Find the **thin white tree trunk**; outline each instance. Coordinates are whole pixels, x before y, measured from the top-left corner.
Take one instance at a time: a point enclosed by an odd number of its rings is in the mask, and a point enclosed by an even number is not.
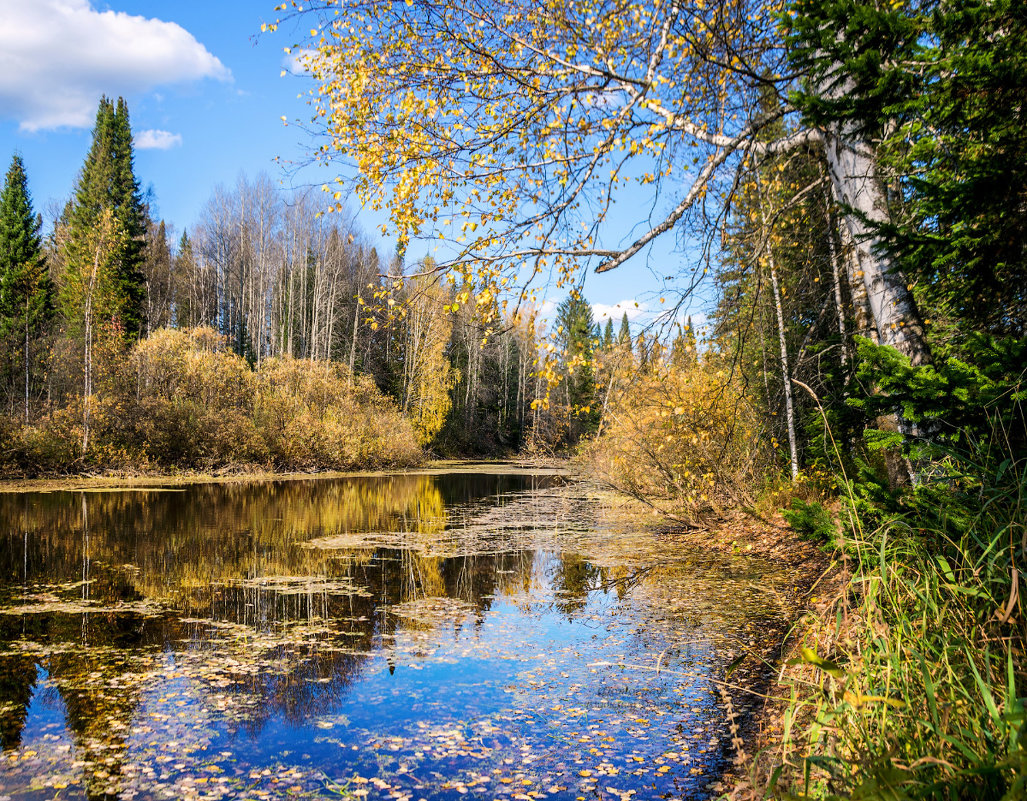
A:
[[[781,369],[784,391],[787,433],[789,444],[791,475],[793,479],[797,478],[799,472],[795,426],[794,407],[785,331],[783,308],[778,277],[771,242],[771,233],[768,223],[757,165],[757,186],[759,197],[759,204],[765,242],[765,248],[771,279],[777,322]]]
[[[349,385],[352,386],[355,367],[355,357],[357,346],[360,307],[362,299],[358,283],[358,290],[355,307],[350,351],[349,358]]]
[[[848,344],[847,331],[839,268],[839,259],[836,250],[834,237],[835,229],[835,219],[832,213],[832,205],[830,192],[825,190],[825,210],[827,227],[826,227],[829,257],[832,273],[834,294],[840,339],[840,359],[843,367],[848,365]]]
[[[82,455],[86,455],[89,443],[90,411],[90,406],[92,391],[92,303],[102,244],[102,237],[94,256],[94,262],[87,291],[84,315],[85,327],[84,380]]]

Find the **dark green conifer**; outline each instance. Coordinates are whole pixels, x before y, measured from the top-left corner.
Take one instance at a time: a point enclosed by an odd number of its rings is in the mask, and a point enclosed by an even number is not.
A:
[[[30,345],[40,334],[50,319],[52,310],[52,287],[43,256],[40,232],[42,220],[33,213],[24,165],[20,156],[16,154],[7,173],[0,200],[0,338],[7,352],[20,355],[23,369],[10,365],[12,369],[25,376],[25,412],[27,418],[31,364]]]
[[[614,342],[613,325],[612,318],[608,318],[605,327],[602,342],[603,348],[607,350],[611,348]]]
[[[627,346],[630,350],[631,346],[631,338],[630,325],[626,311],[623,315],[618,336],[618,343]]]
[[[145,281],[142,268],[143,264],[147,218],[134,170],[132,137],[127,105],[121,97],[116,104],[104,96],[98,107],[91,148],[79,177],[72,206],[68,214],[69,231],[68,246],[69,268],[74,269],[76,262],[88,257],[82,246],[96,226],[104,209],[111,209],[124,236],[118,253],[112,255],[115,272],[114,280],[120,297],[119,315],[127,337],[131,339],[139,335],[144,323]]]
[[[36,318],[48,308],[50,284],[43,259],[40,231],[41,222],[33,212],[23,163],[20,156],[15,155],[7,173],[0,201],[0,333],[22,328],[26,317]]]
[[[590,304],[578,293],[564,300],[558,307],[556,320],[564,356],[568,364],[575,363],[573,370],[567,375],[567,398],[577,425],[572,426],[572,438],[595,431],[598,425],[598,410],[595,403],[594,334],[593,314]]]

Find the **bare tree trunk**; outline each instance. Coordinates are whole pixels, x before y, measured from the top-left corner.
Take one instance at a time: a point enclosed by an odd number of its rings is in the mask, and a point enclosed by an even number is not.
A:
[[[359,323],[359,316],[362,297],[360,292],[358,282],[358,290],[355,307],[350,351],[349,358],[349,385],[352,386],[355,367],[355,357],[356,353]]]
[[[853,332],[878,344],[879,339],[876,327],[870,309],[865,286],[863,282],[851,235],[847,224],[839,224],[838,229],[841,246],[840,258],[844,260],[846,275],[850,292],[856,331]]]
[[[910,288],[901,272],[884,254],[874,227],[888,221],[886,198],[871,147],[856,136],[847,136],[849,125],[826,137],[825,147],[830,176],[839,200],[853,211],[845,215],[845,225],[851,237],[858,272],[866,293],[866,301],[874,320],[879,343],[894,348],[909,359],[914,366],[930,362],[930,356],[921,319]],[[885,456],[891,484],[895,486],[910,480],[915,485],[918,481],[918,469],[900,453],[887,450]],[[883,429],[897,431],[907,436],[916,434],[916,428],[897,412],[878,419],[877,425]]]
[[[781,368],[784,389],[786,413],[786,421],[790,455],[791,474],[793,479],[797,478],[799,469],[798,464],[793,400],[786,342],[782,304],[776,268],[771,248],[768,243],[767,252],[777,318]]]
[[[832,273],[834,294],[840,339],[840,358],[842,366],[846,367],[848,363],[848,344],[844,306],[840,279],[838,255],[836,251],[834,235],[836,227],[834,215],[832,213],[832,202],[830,192],[825,190],[825,201],[826,227],[829,257]]]
[[[84,375],[83,421],[82,455],[85,456],[88,450],[92,387],[92,301],[99,264],[101,249],[103,245],[101,238],[94,256],[94,261],[87,292],[84,314],[85,332]]]
[[[781,370],[784,390],[787,433],[789,444],[791,475],[793,479],[797,478],[799,470],[798,462],[793,399],[786,340],[783,309],[777,272],[773,252],[762,190],[757,165],[757,187],[759,194],[759,204],[765,242],[765,247],[770,273],[777,320]]]

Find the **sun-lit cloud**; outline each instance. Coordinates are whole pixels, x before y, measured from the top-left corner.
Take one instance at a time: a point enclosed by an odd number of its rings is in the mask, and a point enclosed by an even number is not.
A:
[[[232,79],[229,69],[179,24],[112,11],[97,11],[89,0],[0,0],[3,23],[0,27],[0,114],[18,121],[22,130],[32,131],[61,127],[88,127],[92,124],[100,95],[115,96],[147,91],[162,85],[209,78],[225,81]]]
[[[311,72],[310,66],[317,53],[311,49],[298,48],[292,49],[285,56],[282,61],[282,69],[287,72],[297,76],[309,76]]]
[[[627,314],[629,321],[634,323],[645,322],[651,317],[652,307],[648,302],[631,299],[627,299],[613,304],[591,303],[594,321],[605,326],[607,319],[612,319],[615,325],[619,325],[623,315]],[[559,305],[559,301],[551,299],[544,299],[538,305],[538,321],[545,326],[548,331],[553,332]]]
[[[140,131],[134,138],[134,144],[137,149],[144,150],[149,149],[166,150],[181,145],[182,141],[182,135],[163,130],[155,129]]]

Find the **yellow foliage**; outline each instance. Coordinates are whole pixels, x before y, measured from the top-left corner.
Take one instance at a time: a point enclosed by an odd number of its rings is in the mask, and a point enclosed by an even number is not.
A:
[[[366,376],[351,377],[346,367],[336,363],[286,358],[265,360],[255,372],[245,360],[228,348],[226,339],[208,327],[188,330],[161,329],[135,345],[104,377],[91,401],[91,434],[87,453],[82,454],[82,397],[75,397],[33,426],[19,429],[11,420],[0,426],[0,442],[7,472],[26,474],[55,473],[86,469],[173,467],[207,469],[250,464],[289,470],[341,469],[414,464],[422,457],[411,424]]]
[[[338,363],[281,357],[264,361],[258,373],[258,393],[254,418],[267,443],[274,465],[290,469],[345,469],[409,464],[418,461],[420,454],[411,425],[366,376],[350,376],[348,368]]]
[[[749,116],[744,121],[728,98],[747,90],[747,72],[737,69],[738,52],[776,54],[778,3],[745,4],[739,0],[685,5],[669,0],[624,3],[615,8],[595,0],[575,2],[398,3],[387,0],[326,0],[313,6],[294,0],[279,7],[283,14],[268,29],[287,19],[312,32],[294,45],[299,64],[314,81],[309,94],[313,123],[325,137],[314,158],[343,168],[336,191],[354,190],[362,205],[389,215],[381,230],[404,246],[416,237],[441,238],[460,247],[448,265],[485,300],[475,307],[488,324],[496,320],[490,299],[507,286],[522,287],[521,301],[533,298],[532,279],[549,274],[561,285],[574,286],[579,269],[590,262],[613,268],[631,253],[598,235],[618,200],[629,198],[634,210],[661,206],[675,194],[673,223],[688,207],[705,199],[708,176],[752,133]],[[688,165],[701,162],[688,183],[661,181],[675,166],[683,175]],[[747,66],[762,73],[777,68],[759,58]],[[306,15],[314,25],[298,23]]]
[[[726,503],[751,505],[774,459],[758,411],[746,398],[738,381],[709,360],[677,367],[661,363],[654,371],[638,375],[612,398],[601,435],[585,450],[588,460],[597,477],[692,523]]]

